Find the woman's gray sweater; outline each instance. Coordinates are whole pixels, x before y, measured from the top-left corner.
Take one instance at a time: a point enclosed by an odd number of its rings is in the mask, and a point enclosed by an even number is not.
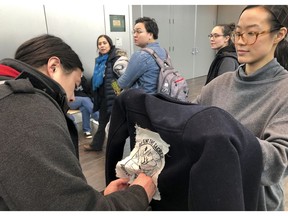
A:
[[[241,65],[236,72],[229,72],[222,75],[213,80],[207,85],[203,87],[200,94],[193,102],[204,105],[210,105],[219,107],[227,111],[231,114],[257,137],[260,143],[263,155],[263,165],[264,169],[262,175],[261,182],[262,184],[259,199],[259,210],[284,210],[284,204],[283,179],[288,175],[288,81],[288,72],[274,59],[251,75],[246,75],[243,69],[246,65]]]

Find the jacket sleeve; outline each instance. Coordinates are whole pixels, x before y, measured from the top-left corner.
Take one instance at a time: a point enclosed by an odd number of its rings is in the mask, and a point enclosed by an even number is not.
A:
[[[126,119],[126,115],[124,107],[124,103],[123,98],[121,93],[115,100],[113,106],[112,114],[111,115],[110,124],[107,143],[106,152],[105,174],[106,178],[106,184],[108,185],[111,181],[116,179],[116,174],[115,170],[117,162],[121,160],[123,156],[123,153],[126,140],[129,135],[128,130]]]
[[[0,135],[0,156],[1,160],[0,185],[0,208],[4,206],[11,210],[55,210],[70,210],[145,210],[148,206],[148,199],[144,189],[140,186],[130,187],[128,189],[105,196],[88,185],[78,160],[71,140],[64,116],[49,99],[42,95],[36,94],[16,94],[1,102],[0,110],[2,114],[12,104],[19,103],[22,105],[14,107],[13,112],[5,112],[5,118],[1,114]],[[6,136],[12,131],[18,131],[12,136]],[[35,116],[39,119],[35,122]]]
[[[117,81],[119,86],[123,89],[127,89],[134,85],[137,79],[143,74],[144,74],[145,70],[147,67],[145,66],[146,62],[146,59],[149,57],[147,53],[143,51],[136,51],[131,57],[129,63],[125,72]]]
[[[280,182],[282,178],[286,177],[288,174],[288,134],[284,131],[288,131],[288,125],[287,106],[285,107],[284,104],[282,109],[277,111],[277,113],[273,115],[273,120],[269,121],[264,131],[262,136],[258,139],[261,145],[262,151],[263,156],[264,168],[262,175],[261,181],[264,186],[272,186]]]
[[[121,56],[114,64],[113,69],[114,73],[116,73],[118,77],[122,76],[125,72],[127,68],[129,61],[128,57],[124,56]]]

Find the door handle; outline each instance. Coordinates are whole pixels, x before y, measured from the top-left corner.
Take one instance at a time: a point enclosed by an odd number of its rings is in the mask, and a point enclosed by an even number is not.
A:
[[[199,52],[197,48],[192,48],[191,54],[193,55],[197,55]]]

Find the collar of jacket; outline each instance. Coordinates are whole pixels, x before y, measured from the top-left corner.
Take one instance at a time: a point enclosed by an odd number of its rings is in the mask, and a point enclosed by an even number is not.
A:
[[[226,46],[222,48],[218,51],[217,55],[219,55],[225,52],[232,53],[236,53],[236,50],[234,44],[232,44],[227,46]]]
[[[117,56],[116,53],[116,51],[119,49],[117,48],[113,45],[110,50],[108,60],[107,58],[107,62],[112,60],[113,59]]]
[[[20,75],[16,77],[16,81],[18,79],[29,79],[33,86],[35,88],[43,91],[53,98],[59,105],[64,113],[67,113],[68,109],[69,109],[68,102],[66,94],[64,90],[58,83],[47,76],[36,70],[36,69],[29,65],[23,62],[13,59],[6,58],[6,59],[1,60],[0,63],[1,64],[8,66],[20,72]]]

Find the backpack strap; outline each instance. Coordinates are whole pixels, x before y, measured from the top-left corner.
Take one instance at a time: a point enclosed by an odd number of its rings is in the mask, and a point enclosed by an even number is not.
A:
[[[146,47],[144,48],[142,48],[142,50],[150,54],[155,60],[160,68],[165,67],[166,65],[170,66],[171,64],[171,62],[166,60],[170,59],[168,52],[164,47],[164,49],[166,53],[166,57],[164,62],[153,49]]]

